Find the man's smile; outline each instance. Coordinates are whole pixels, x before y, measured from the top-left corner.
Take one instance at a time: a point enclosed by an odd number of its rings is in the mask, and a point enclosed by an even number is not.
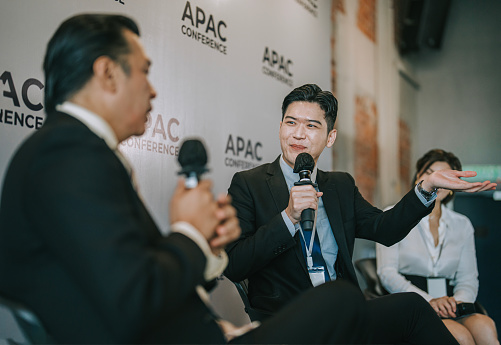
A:
[[[290,147],[294,150],[305,150],[306,148],[305,146],[301,145],[291,144]]]

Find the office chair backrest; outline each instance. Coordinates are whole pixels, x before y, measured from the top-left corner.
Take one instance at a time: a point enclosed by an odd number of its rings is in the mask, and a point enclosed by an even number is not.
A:
[[[4,339],[9,344],[25,344],[56,343],[48,334],[39,319],[31,310],[19,303],[2,296],[0,296],[0,339]]]
[[[364,291],[364,295],[369,299],[389,294],[387,290],[383,287],[379,278],[377,274],[377,269],[376,258],[364,258],[356,261],[355,266],[359,271],[362,275],[363,278],[366,283],[367,287]]]
[[[367,287],[364,291],[364,295],[365,295],[367,299],[371,299],[389,294],[389,293],[383,286],[377,274],[377,263],[376,258],[363,258],[365,259],[360,259],[355,262],[355,266],[361,273],[363,278],[366,283]],[[486,310],[480,302],[475,301],[474,305],[477,313],[488,315]]]
[[[244,304],[244,310],[248,315],[251,321],[262,321],[272,315],[266,312],[258,310],[252,307],[249,300],[248,295],[248,280],[244,280],[240,282],[234,283],[241,298]]]

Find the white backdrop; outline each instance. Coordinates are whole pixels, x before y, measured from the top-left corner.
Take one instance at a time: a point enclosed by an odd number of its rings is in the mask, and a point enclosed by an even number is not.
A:
[[[133,17],[139,24],[145,49],[152,59],[151,80],[157,91],[147,131],[142,137],[132,138],[122,143],[121,149],[134,166],[142,195],[162,231],[168,232],[168,201],[176,180],[178,150],[183,139],[192,136],[203,137],[209,152],[209,177],[214,179],[214,193],[226,192],[234,172],[274,160],[279,154],[278,128],[281,117],[281,103],[285,95],[293,88],[306,83],[316,83],[323,89],[330,89],[330,19],[331,1],[327,0],[95,0],[46,0],[42,1],[16,0],[0,0],[0,136],[0,177],[2,181],[10,158],[22,140],[38,128],[44,119],[42,62],[47,41],[61,22],[73,14],[85,12],[105,12],[122,13]],[[232,284],[224,279],[212,295],[216,308],[223,316],[239,324],[247,320]],[[319,167],[331,170],[331,154],[325,151]]]

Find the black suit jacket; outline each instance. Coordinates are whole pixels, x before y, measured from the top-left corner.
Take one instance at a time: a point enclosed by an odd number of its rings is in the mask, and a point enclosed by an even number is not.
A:
[[[63,343],[223,343],[223,335],[206,307],[195,292],[195,285],[204,283],[203,273],[206,260],[201,250],[193,241],[181,234],[162,235],[134,189],[123,165],[106,143],[75,118],[63,113],[50,113],[42,128],[27,140],[14,156],[5,178],[0,210],[0,293],[23,303],[35,311],[56,341]]]
[[[273,163],[265,164],[250,170],[239,172],[234,175],[228,192],[231,196],[233,205],[236,209],[242,231],[241,237],[227,248],[230,262],[224,274],[234,282],[249,279],[249,298],[253,307],[274,313],[301,292],[312,287],[308,274],[298,235],[292,238],[280,213],[288,206],[289,194],[278,158]],[[425,207],[412,189],[392,210],[384,212],[370,205],[360,194],[353,179],[348,173],[336,172],[325,172],[318,169],[317,177],[318,189],[324,193],[322,198],[339,250],[335,267],[338,278],[347,279],[358,286],[357,280],[352,260],[355,238],[373,240],[388,246],[402,240],[422,217],[431,212],[433,206]]]

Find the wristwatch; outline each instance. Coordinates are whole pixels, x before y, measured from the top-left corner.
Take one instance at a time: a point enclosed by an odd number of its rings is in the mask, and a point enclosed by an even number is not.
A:
[[[425,190],[421,185],[424,180],[421,180],[417,185],[417,189],[420,194],[424,197],[426,201],[429,201],[436,197],[438,188],[433,188],[433,190],[429,192],[430,191]]]

